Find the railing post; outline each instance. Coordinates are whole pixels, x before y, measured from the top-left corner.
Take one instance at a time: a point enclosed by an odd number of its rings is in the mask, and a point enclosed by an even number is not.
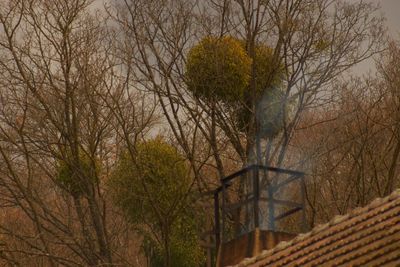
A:
[[[305,184],[304,175],[302,175],[300,179],[301,187],[301,193],[302,211],[302,231],[305,232],[307,231],[307,221],[306,217],[305,202],[305,194],[306,188]]]
[[[221,213],[222,219],[221,217],[222,225],[220,233],[220,239],[223,243],[224,242],[225,228],[225,223],[226,225],[225,219],[226,221],[225,206],[225,197],[226,199],[225,193],[226,195],[225,189],[226,191],[225,185],[226,187],[225,183],[222,183],[222,193],[221,191],[222,201]]]
[[[220,228],[219,203],[219,196],[218,198],[219,191],[216,191],[214,194],[214,208],[215,226],[215,233],[216,247],[216,251],[218,255],[218,252],[221,240],[220,237]]]
[[[259,184],[259,167],[257,164],[253,169],[253,188],[254,204],[253,202],[254,210],[254,227],[257,228],[258,228],[260,224],[259,211],[259,201],[260,197]]]
[[[268,188],[268,226],[269,230],[274,231],[275,229],[275,217],[274,198],[274,189],[272,185],[269,185]]]

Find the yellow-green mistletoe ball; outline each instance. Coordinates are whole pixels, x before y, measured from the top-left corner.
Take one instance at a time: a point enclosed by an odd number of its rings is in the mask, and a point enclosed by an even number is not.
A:
[[[274,62],[274,50],[268,46],[261,44],[257,44],[255,47],[255,59],[254,57],[255,73],[252,74],[255,76],[256,83],[257,97],[261,97],[265,93],[273,88],[281,86],[284,74],[284,69],[283,64],[278,62]]]
[[[68,159],[62,160],[57,161],[56,168],[57,172],[56,181],[61,187],[73,195],[80,195],[84,194],[87,190],[88,185],[92,183],[97,183],[96,172],[99,168],[99,167],[96,161],[94,165],[91,160],[87,155],[83,153],[79,153],[79,164],[74,163],[72,159],[72,155],[68,154]]]
[[[196,45],[189,51],[186,69],[186,74],[188,89],[197,96],[209,100],[220,100],[226,102],[231,102],[241,100],[250,80],[251,67],[252,61],[246,52],[240,41],[232,37],[227,36],[219,38],[213,37],[206,37],[200,43]]]

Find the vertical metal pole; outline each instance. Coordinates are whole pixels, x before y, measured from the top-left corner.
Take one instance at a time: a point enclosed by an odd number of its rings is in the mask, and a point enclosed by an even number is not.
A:
[[[244,192],[245,196],[244,200],[246,203],[244,207],[245,208],[244,213],[245,211],[244,217],[245,215],[245,223],[244,221],[245,228],[245,232],[249,232],[251,224],[251,218],[250,214],[251,212],[249,208],[249,203],[248,201],[251,194],[250,189],[251,191],[251,185],[250,181],[245,178],[249,176],[246,173],[241,175],[241,183],[243,183],[244,187]]]
[[[216,249],[216,254],[218,254],[218,250],[220,245],[220,228],[219,203],[219,196],[218,198],[219,191],[217,190],[214,194],[214,207],[215,225],[215,231]]]
[[[304,176],[303,174],[300,178],[301,188],[301,193],[302,211],[302,231],[305,232],[308,230],[306,215],[305,204],[305,189],[306,191]]]
[[[259,166],[257,165],[256,164],[253,168],[253,188],[254,204],[253,202],[254,208],[254,227],[257,228],[258,228],[260,224],[259,215],[259,200],[260,196],[259,185]]]
[[[268,187],[268,229],[272,231],[275,231],[275,218],[274,199],[274,187],[270,184]]]
[[[225,193],[226,195],[225,189],[225,185],[223,182],[222,187],[222,206],[221,211],[222,221],[222,225],[220,233],[220,241],[224,242],[225,236],[224,238],[225,232],[225,216],[226,218],[225,209],[225,197],[226,199]]]
[[[256,157],[257,159],[256,163],[257,165],[261,165],[262,163],[261,146],[261,142],[259,124],[258,119],[257,122],[257,126],[256,143]]]

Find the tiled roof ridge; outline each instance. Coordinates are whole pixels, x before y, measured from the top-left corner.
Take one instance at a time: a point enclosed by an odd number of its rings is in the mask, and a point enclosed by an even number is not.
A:
[[[269,256],[273,254],[289,247],[321,232],[332,226],[336,225],[350,218],[352,218],[370,210],[375,209],[392,201],[400,198],[400,188],[385,197],[381,198],[377,198],[364,207],[358,207],[352,210],[348,213],[343,215],[337,215],[333,217],[333,219],[326,223],[315,226],[312,230],[306,233],[297,235],[296,237],[288,241],[284,241],[279,243],[278,245],[271,249],[262,251],[259,255],[251,258],[247,258],[235,266],[238,267],[245,267],[264,259]]]
[[[318,249],[326,252],[333,251],[349,244],[358,239],[351,240],[353,238],[347,239],[348,236],[353,234],[353,226],[358,228],[362,225],[369,227],[373,227],[381,222],[381,220],[386,220],[393,217],[390,213],[395,209],[400,210],[400,198],[390,202],[385,202],[380,206],[352,217],[348,216],[338,223],[328,227],[325,227],[306,238],[284,249],[273,254],[274,259],[270,262],[282,261],[282,256],[279,256],[282,251],[289,250],[291,255],[289,261],[297,260],[301,257],[305,255],[300,252],[304,249],[315,246],[313,244],[317,243],[323,240],[329,240],[329,243],[324,242]],[[333,249],[332,248],[326,250],[331,244],[343,239],[346,239],[346,243],[342,242]],[[314,252],[307,257],[309,260],[315,257],[319,258],[322,255],[316,256],[320,253]],[[382,215],[387,214],[376,222],[373,218],[375,218],[379,215]],[[299,254],[298,256],[293,258],[293,255]],[[332,232],[333,227],[336,231]],[[283,262],[287,262],[286,258]]]

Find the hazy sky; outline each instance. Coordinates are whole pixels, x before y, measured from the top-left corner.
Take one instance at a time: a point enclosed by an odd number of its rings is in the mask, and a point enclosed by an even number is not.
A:
[[[371,2],[379,3],[381,7],[381,11],[386,19],[386,23],[388,27],[391,37],[399,41],[400,41],[400,0],[368,0]],[[375,65],[373,60],[369,59],[357,65],[355,69],[353,69],[353,73],[358,74],[366,74],[370,71],[375,72]],[[361,0],[347,0],[353,2],[358,2]]]
[[[400,0],[378,0],[380,3],[383,11],[387,19],[387,24],[391,33],[396,39],[400,39]]]
[[[371,2],[380,3],[382,12],[386,18],[387,25],[390,33],[392,37],[400,42],[400,0],[364,0]],[[374,65],[372,60],[368,60],[368,61],[361,63],[357,68],[356,72],[360,73],[364,73],[370,70],[374,70]],[[111,3],[117,0],[95,0],[95,4],[98,8],[105,2]],[[361,0],[346,0],[352,2],[358,2]]]
[[[382,11],[387,19],[387,24],[389,28],[391,33],[395,35],[396,39],[400,39],[400,0],[366,0],[368,1],[375,2],[379,2],[382,8]],[[104,2],[108,2],[110,3],[116,0],[95,0],[94,2],[95,6],[100,7]],[[350,1],[354,1],[358,2],[361,0],[348,0]]]

